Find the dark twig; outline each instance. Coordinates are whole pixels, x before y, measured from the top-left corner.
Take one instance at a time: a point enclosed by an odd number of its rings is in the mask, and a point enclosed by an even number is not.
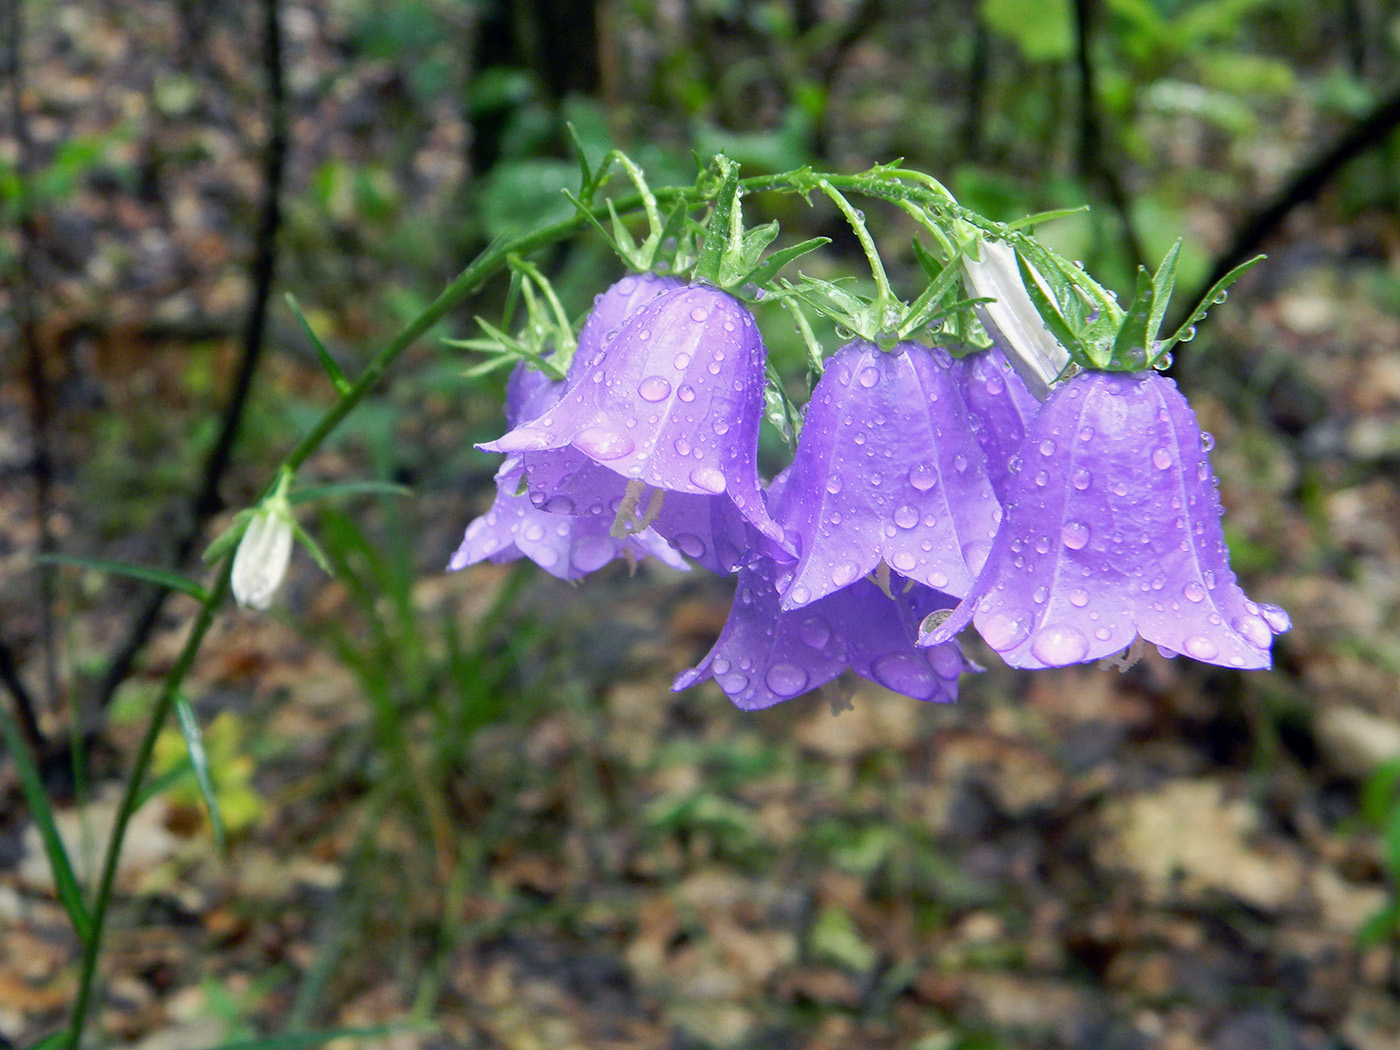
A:
[[[284,80],[279,0],[264,0],[264,54],[268,94],[269,136],[263,157],[263,197],[252,259],[252,291],[241,339],[240,357],[231,395],[224,411],[220,431],[206,458],[200,488],[190,505],[187,525],[175,544],[171,563],[178,569],[188,562],[208,520],[222,507],[217,489],[229,464],[265,342],[266,320],[277,260],[277,237],[281,222],[281,194],[288,143],[288,120]],[[107,670],[96,691],[95,714],[103,711],[131,669],[158,621],[169,590],[160,586],[149,589],[141,608],[110,658]]]
[[[1078,74],[1080,133],[1078,162],[1081,176],[1087,182],[1097,185],[1119,218],[1124,252],[1132,272],[1145,263],[1145,255],[1132,217],[1130,202],[1122,181],[1105,148],[1103,128],[1098,103],[1095,68],[1092,60],[1093,0],[1074,0],[1076,47],[1076,63]]]
[[[1400,89],[1396,89],[1336,142],[1298,170],[1270,200],[1243,221],[1228,246],[1216,259],[1210,272],[1192,293],[1179,299],[1181,306],[1178,312],[1183,315],[1196,304],[1217,281],[1240,263],[1256,254],[1294,208],[1313,199],[1341,168],[1367,150],[1384,144],[1388,136],[1400,126]]]
[[[37,233],[31,201],[33,146],[23,102],[24,76],[22,45],[24,33],[23,0],[8,0],[5,23],[5,65],[11,89],[12,128],[16,146],[18,258],[18,273],[11,287],[11,303],[24,358],[30,405],[30,421],[33,446],[32,470],[39,553],[50,554],[56,547],[50,523],[52,506],[52,451],[50,443],[51,389],[36,323],[34,274],[37,261]],[[55,573],[53,565],[42,561],[37,567],[39,628],[46,692],[50,703],[57,703],[59,682],[55,625]],[[32,696],[24,687],[8,647],[3,647],[3,679],[13,697],[18,719],[37,754],[44,754],[44,742]]]

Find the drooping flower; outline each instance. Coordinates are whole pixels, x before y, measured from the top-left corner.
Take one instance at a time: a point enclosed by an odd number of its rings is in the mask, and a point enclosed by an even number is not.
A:
[[[990,300],[978,306],[978,316],[994,343],[1001,348],[1032,394],[1041,401],[1047,396],[1051,385],[1069,362],[1069,353],[1046,328],[1040,314],[1026,290],[1017,262],[1015,250],[1004,242],[984,239],[978,243],[979,259],[964,253],[962,260],[965,287],[971,297]],[[1048,299],[1055,299],[1039,274],[1031,270]]]
[[[609,345],[571,381],[556,405],[520,424],[496,441],[480,446],[488,451],[528,453],[572,447],[626,479],[661,491],[728,497],[746,520],[777,542],[784,538],[768,513],[759,482],[756,462],[758,431],[763,409],[766,349],[752,315],[737,299],[712,287],[687,286],[663,292],[630,315]]]
[[[626,555],[638,559],[651,556],[674,568],[687,569],[685,562],[666,541],[649,529],[621,537],[612,536],[613,513],[572,515],[556,514],[536,508],[526,495],[518,492],[524,476],[520,457],[508,457],[496,476],[497,492],[492,508],[469,524],[462,543],[449,561],[449,570],[458,570],[481,561],[504,562],[526,557],[559,579],[577,580],[605,566],[615,558]]]
[[[491,509],[468,525],[463,541],[450,560],[448,569],[457,570],[484,560],[503,563],[524,556],[560,579],[576,580],[602,567],[618,556],[654,557],[676,568],[687,568],[684,562],[661,537],[646,528],[629,535],[611,535],[617,509],[611,501],[621,499],[624,482],[607,472],[606,480],[611,488],[599,502],[576,513],[571,505],[567,514],[534,505],[526,490],[524,456],[508,456],[496,475],[497,493]],[[521,363],[508,379],[505,410],[508,423],[547,409],[557,402],[566,384]],[[556,454],[586,459],[571,449]]]
[[[798,556],[791,580],[782,587],[784,608],[798,608],[848,586],[884,561],[903,576],[957,597],[965,594],[992,544],[1001,514],[946,351],[906,341],[887,353],[872,343],[857,340],[833,354],[813,394],[776,515],[795,538]]]
[[[849,668],[862,677],[912,698],[929,701],[955,701],[959,676],[966,670],[975,670],[954,641],[923,649],[915,645],[919,622],[933,610],[950,606],[951,598],[895,576],[891,578],[889,595],[868,579],[861,579],[799,610],[784,611],[775,583],[785,566],[760,556],[739,572],[735,599],[726,623],[715,645],[697,666],[677,676],[673,688],[676,692],[711,678],[742,710],[762,709],[820,687]]]
[[[617,336],[626,320],[639,309],[663,293],[684,287],[684,283],[677,278],[652,273],[626,275],[597,296],[578,337],[578,346],[566,376],[566,386],[593,367]],[[536,415],[532,414],[522,418],[533,419]]]
[[[1046,668],[1097,659],[1125,649],[1138,635],[1168,652],[1234,668],[1269,667],[1272,638],[1290,627],[1284,610],[1247,599],[1230,568],[1220,519],[1222,507],[1208,456],[1211,440],[1202,434],[1187,402],[1170,379],[1151,371],[1137,374],[1084,372],[1057,388],[1030,426],[997,541],[974,587],[950,617],[924,634],[920,643],[941,644],[972,620],[987,644],[1017,668]]]
[[[1031,393],[997,346],[954,360],[953,369],[986,461],[989,478],[998,499],[1005,501],[1011,473],[1008,465],[1021,448],[1029,422],[1039,411],[1040,403]]]

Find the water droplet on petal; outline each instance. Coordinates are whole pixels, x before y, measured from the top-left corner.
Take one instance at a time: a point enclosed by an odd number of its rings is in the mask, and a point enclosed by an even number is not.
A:
[[[1061,538],[1065,547],[1074,550],[1083,549],[1089,541],[1091,534],[1089,527],[1081,522],[1072,520],[1064,523],[1061,530]]]
[[[689,478],[691,482],[706,493],[715,494],[723,493],[726,488],[726,480],[723,474],[717,469],[713,467],[698,467],[690,473]]]
[[[853,582],[859,574],[859,567],[851,562],[844,562],[834,566],[831,571],[831,577],[834,583],[843,587]]]
[[[1219,648],[1211,639],[1203,635],[1194,635],[1184,639],[1183,650],[1187,655],[1200,660],[1210,660],[1219,655]]]
[[[1215,447],[1215,440],[1212,434],[1208,432],[1202,432],[1200,436],[1200,446],[1204,452],[1209,452]]]
[[[806,688],[809,677],[804,669],[792,663],[776,663],[769,668],[764,679],[767,686],[775,695],[784,698],[794,697]]]
[[[1087,426],[1079,430],[1078,435],[1078,439],[1082,442],[1088,442],[1092,440],[1095,434],[1094,428]]]
[[[726,694],[732,697],[743,692],[750,685],[748,676],[740,672],[736,671],[729,674],[716,676],[716,682]]]
[[[574,446],[597,461],[609,461],[622,458],[632,453],[636,445],[630,437],[610,427],[602,425],[594,425],[581,430],[573,440]]]
[[[998,374],[994,373],[986,378],[985,383],[985,387],[988,393],[994,396],[999,395],[1005,390],[1005,383],[1003,378]]]
[[[1048,589],[1044,586],[1038,586],[1032,594],[1032,600],[1037,604],[1044,604],[1048,597]]]
[[[892,556],[891,563],[892,567],[903,573],[911,572],[916,567],[917,562],[914,556],[910,553],[906,551],[901,551],[896,553]]]
[[[683,554],[689,557],[698,559],[704,555],[706,548],[702,539],[698,535],[687,533],[677,534],[671,542],[674,547]]]
[[[544,503],[541,509],[551,514],[570,515],[574,513],[575,505],[572,499],[561,495],[556,495],[548,498]]]
[[[677,391],[677,396],[680,401],[687,403],[694,401],[696,393],[693,387],[688,384],[682,384]]]
[[[843,487],[843,480],[838,476],[833,475],[828,478],[825,487],[827,492],[834,495],[840,492]]]
[[[1166,469],[1171,466],[1173,461],[1170,452],[1165,448],[1158,448],[1153,450],[1151,457],[1152,462],[1155,467],[1159,469]]]
[[[909,483],[918,491],[925,492],[933,488],[937,481],[937,471],[933,466],[927,463],[918,463],[909,471]]]
[[[1075,489],[1081,491],[1087,490],[1090,486],[1092,482],[1092,474],[1087,468],[1077,468],[1072,475],[1072,483]]]
[[[1259,605],[1259,613],[1267,623],[1274,633],[1285,633],[1291,629],[1291,619],[1285,610],[1276,605],[1264,603]]]
[[[704,322],[709,316],[707,311],[700,307],[695,307],[690,312],[691,319],[696,322]]]
[[[1031,645],[1031,653],[1044,664],[1057,667],[1079,662],[1085,658],[1089,649],[1088,639],[1078,628],[1066,625],[1051,625],[1039,631]]]
[[[1010,650],[1025,640],[1030,632],[1030,623],[1024,618],[1004,613],[993,613],[983,624],[979,624],[979,631],[986,642],[991,648],[999,652]]]
[[[691,361],[690,354],[683,352],[678,352],[673,359],[673,366],[678,370],[683,370],[688,367]]]
[[[819,650],[825,648],[831,637],[831,629],[828,623],[820,617],[813,616],[804,620],[798,627],[798,635],[801,641],[811,648]]]
[[[1195,581],[1190,581],[1183,586],[1182,593],[1187,600],[1197,604],[1205,599],[1206,592],[1202,584]]]
[[[900,528],[907,529],[914,527],[919,521],[919,513],[915,508],[909,505],[903,505],[896,510],[893,516],[894,523]]]
[[[1249,642],[1259,648],[1267,649],[1272,641],[1272,633],[1268,625],[1262,618],[1250,615],[1234,621],[1233,625],[1236,631]]]
[[[1071,604],[1078,608],[1084,608],[1089,603],[1089,594],[1086,588],[1080,587],[1075,587],[1069,593],[1068,597]]]
[[[896,692],[918,699],[926,699],[936,694],[936,684],[931,669],[924,660],[911,653],[896,652],[882,655],[874,661],[871,667],[872,676],[880,684]]]
[[[1050,438],[1046,438],[1040,442],[1038,448],[1042,456],[1049,457],[1054,455],[1057,447],[1056,442]]]
[[[873,367],[865,367],[858,375],[858,381],[860,385],[866,388],[871,388],[876,385],[879,379],[879,370]]]

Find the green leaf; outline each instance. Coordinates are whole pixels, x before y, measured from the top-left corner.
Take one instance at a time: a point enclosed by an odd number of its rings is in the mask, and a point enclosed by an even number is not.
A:
[[[355,482],[336,483],[299,489],[289,494],[289,502],[296,504],[315,500],[365,495],[413,496],[413,490],[403,484],[377,481],[361,481]]]
[[[1172,336],[1162,342],[1162,353],[1187,337],[1194,325],[1206,317],[1212,305],[1219,305],[1225,301],[1228,288],[1248,270],[1268,256],[1261,254],[1238,265],[1212,285],[1185,321]]]
[[[53,808],[28,745],[7,705],[0,701],[0,731],[19,775],[21,790],[48,857],[59,899],[77,936],[85,945],[91,940],[93,929],[91,915],[85,903],[68,854],[53,817]]]
[[[286,293],[285,300],[302,329],[312,344],[323,368],[327,373],[338,394],[343,395],[352,389],[352,385],[316,334],[300,307],[296,299],[291,293]]]
[[[1083,214],[1090,210],[1088,205],[1082,205],[1077,207],[1052,210],[1033,214],[1008,223],[1007,228],[1014,231],[1025,230],[1032,230],[1037,226],[1056,220]]]
[[[1082,362],[1097,365],[1075,331],[1070,326],[1062,314],[1059,306],[1046,295],[1018,249],[1016,253],[1017,263],[1024,287],[1049,331],[1070,353],[1078,355]]]
[[[154,584],[184,593],[203,603],[208,601],[210,595],[202,586],[182,575],[168,570],[109,560],[62,554],[43,554],[37,559],[41,562],[69,565],[127,577]]]
[[[1030,61],[1056,61],[1068,58],[1073,51],[1074,35],[1069,0],[981,0],[981,16],[990,28],[1013,40]]]
[[[919,264],[930,281],[935,280],[943,273],[945,266],[939,259],[926,249],[918,238],[914,237],[912,241],[913,252]]]
[[[198,788],[207,810],[216,849],[222,854],[226,848],[225,828],[220,809],[199,724],[188,700],[182,695],[176,695],[174,704],[180,731],[184,740]]]
[[[741,226],[741,218],[738,213],[739,166],[722,155],[718,155],[713,159],[722,179],[706,229],[705,240],[695,270],[696,279],[718,287],[724,287],[722,281],[723,263],[732,241],[738,240],[736,225]]]
[[[1178,239],[1163,259],[1152,279],[1153,296],[1151,313],[1147,325],[1147,337],[1149,342],[1143,344],[1154,360],[1164,351],[1158,349],[1154,351],[1152,344],[1157,340],[1169,301],[1173,293],[1182,245],[1182,241]]]

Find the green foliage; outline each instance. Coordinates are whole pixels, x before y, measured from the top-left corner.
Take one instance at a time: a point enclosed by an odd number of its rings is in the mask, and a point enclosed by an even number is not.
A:
[[[1036,61],[1053,61],[1067,59],[1071,54],[1075,43],[1070,0],[981,0],[980,14],[988,26],[1014,41],[1028,60]]]

